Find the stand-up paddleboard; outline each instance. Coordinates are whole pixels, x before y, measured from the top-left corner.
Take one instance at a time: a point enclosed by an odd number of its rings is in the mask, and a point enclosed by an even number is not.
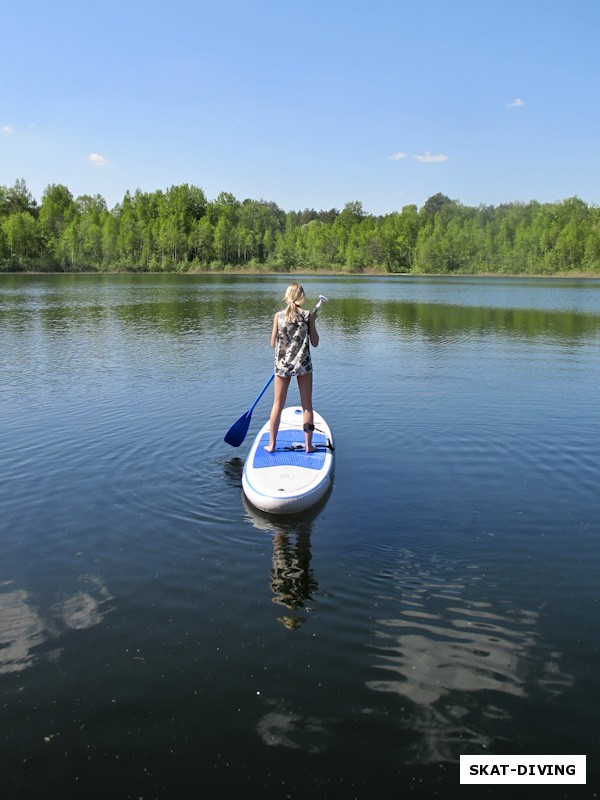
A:
[[[308,509],[324,496],[331,484],[333,477],[334,456],[333,437],[329,427],[321,415],[314,412],[314,429],[312,441],[317,450],[313,453],[306,453],[302,407],[286,407],[282,413],[275,453],[268,453],[264,448],[269,442],[269,421],[264,425],[255,438],[243,469],[242,484],[245,495],[252,504],[260,510],[275,514],[295,513]]]

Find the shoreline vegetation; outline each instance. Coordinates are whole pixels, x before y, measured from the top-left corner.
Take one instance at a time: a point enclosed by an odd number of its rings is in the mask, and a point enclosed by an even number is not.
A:
[[[398,211],[378,216],[365,213],[359,201],[348,202],[343,209],[284,211],[271,201],[245,199],[241,201],[225,191],[209,202],[201,188],[183,183],[163,191],[126,193],[122,201],[109,210],[102,195],[74,197],[65,185],[48,185],[38,205],[21,178],[11,187],[0,186],[0,272],[69,272],[290,273],[434,275],[600,277],[600,209],[574,197],[556,203],[511,203],[494,206],[469,207],[440,193],[430,197],[420,209],[410,204]]]

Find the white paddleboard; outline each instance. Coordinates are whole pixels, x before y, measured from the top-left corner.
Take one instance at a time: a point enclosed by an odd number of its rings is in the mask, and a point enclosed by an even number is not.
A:
[[[302,408],[298,406],[283,408],[275,452],[271,454],[263,449],[269,442],[269,420],[264,425],[255,438],[244,466],[242,478],[243,491],[250,502],[260,510],[275,514],[296,513],[310,508],[325,495],[333,480],[334,452],[333,437],[328,425],[320,414],[314,412],[315,429],[312,441],[317,450],[313,453],[306,453]]]

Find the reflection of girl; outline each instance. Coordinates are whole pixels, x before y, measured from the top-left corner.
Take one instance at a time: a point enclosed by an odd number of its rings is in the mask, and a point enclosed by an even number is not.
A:
[[[285,532],[276,532],[273,541],[273,566],[271,576],[271,588],[274,594],[272,599],[274,603],[280,604],[295,612],[304,607],[319,587],[310,567],[311,555],[309,532],[299,530],[295,547]],[[288,629],[297,629],[306,619],[305,617],[287,615],[279,619]]]
[[[316,327],[314,314],[301,308],[305,300],[305,294],[302,286],[296,282],[288,286],[284,298],[288,308],[276,313],[273,322],[271,345],[275,350],[274,400],[270,418],[270,444],[264,448],[269,452],[274,452],[282,412],[292,376],[297,377],[303,414],[306,452],[314,452],[316,448],[312,446],[312,435],[314,428],[314,418],[312,404],[312,387],[313,381],[310,345],[318,347],[319,337]]]

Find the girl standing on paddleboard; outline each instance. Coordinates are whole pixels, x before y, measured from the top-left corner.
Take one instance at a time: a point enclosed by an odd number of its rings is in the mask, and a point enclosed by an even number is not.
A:
[[[284,298],[287,305],[286,309],[276,313],[274,318],[271,339],[271,347],[275,348],[274,400],[270,418],[270,442],[264,449],[272,453],[275,449],[282,411],[285,405],[288,390],[292,376],[297,377],[303,414],[306,452],[314,452],[316,448],[312,444],[314,421],[312,401],[312,392],[313,378],[310,345],[318,347],[319,337],[315,323],[315,314],[302,308],[305,298],[303,287],[297,283],[293,283],[288,286]]]

